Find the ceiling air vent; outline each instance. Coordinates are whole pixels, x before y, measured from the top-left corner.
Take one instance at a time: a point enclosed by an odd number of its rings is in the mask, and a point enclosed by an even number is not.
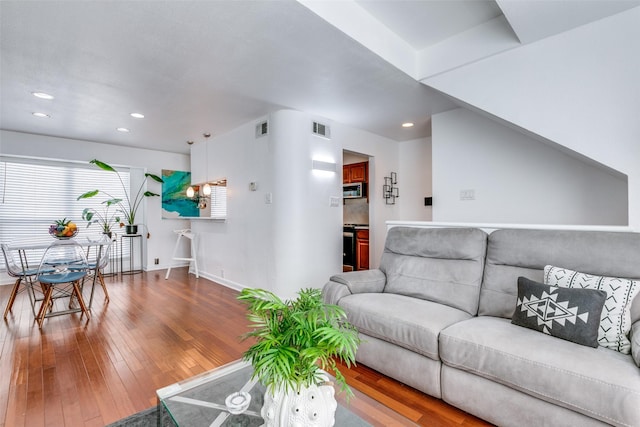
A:
[[[312,132],[317,135],[320,136],[327,138],[330,138],[330,130],[329,126],[317,122],[313,122],[313,127]]]
[[[256,138],[263,136],[268,134],[268,121],[264,121],[256,125]]]

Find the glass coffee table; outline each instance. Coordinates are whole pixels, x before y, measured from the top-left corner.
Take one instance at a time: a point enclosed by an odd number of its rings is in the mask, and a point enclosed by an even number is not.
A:
[[[180,427],[208,427],[229,426],[258,427],[264,423],[260,414],[265,390],[264,386],[255,380],[251,380],[252,368],[248,362],[236,361],[210,371],[157,390],[158,408],[158,426],[164,425],[168,419]],[[386,426],[418,426],[415,423],[389,408],[352,388],[355,395],[346,403],[344,393],[335,393],[338,404],[335,416],[335,427]],[[231,414],[224,403],[227,397],[236,392],[246,392],[251,396],[249,407],[241,414]]]

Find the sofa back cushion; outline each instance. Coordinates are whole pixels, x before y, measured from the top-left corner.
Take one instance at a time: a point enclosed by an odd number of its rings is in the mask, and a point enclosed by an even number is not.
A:
[[[444,304],[464,311],[472,315],[477,314],[480,287],[482,279],[487,240],[487,234],[480,229],[466,228],[429,228],[395,227],[388,231],[385,247],[381,260],[380,269],[386,276],[384,292],[410,296]]]
[[[543,282],[543,270],[546,265],[552,265],[594,275],[618,277],[635,279],[640,278],[640,233],[618,232],[546,230],[516,229],[501,229],[489,234],[486,260],[478,314],[511,318],[516,306],[518,277],[523,276],[538,282]],[[631,309],[632,321],[640,318],[640,302],[637,297]]]

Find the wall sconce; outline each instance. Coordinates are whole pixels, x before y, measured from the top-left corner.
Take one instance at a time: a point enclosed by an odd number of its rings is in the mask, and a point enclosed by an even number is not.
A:
[[[330,172],[334,172],[335,173],[337,169],[337,167],[336,163],[332,162],[323,161],[317,160],[312,160],[312,169],[315,170]]]
[[[395,186],[397,183],[397,175],[395,172],[391,172],[389,177],[384,177],[383,193],[383,197],[385,200],[385,204],[391,205],[395,204],[395,199],[399,197],[399,189]]]

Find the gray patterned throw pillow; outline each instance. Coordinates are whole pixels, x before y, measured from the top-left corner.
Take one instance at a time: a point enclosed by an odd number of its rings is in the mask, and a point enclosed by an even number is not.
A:
[[[598,347],[598,331],[601,314],[607,295],[604,291],[585,289],[571,289],[545,285],[533,281],[523,277],[518,277],[518,293],[516,309],[512,318],[513,324],[536,330],[552,336],[590,347]]]
[[[631,344],[628,337],[631,326],[630,309],[634,298],[640,291],[640,281],[631,279],[591,275],[563,268],[547,265],[544,270],[544,284],[567,288],[592,289],[601,290],[607,292],[607,298],[601,316],[598,339],[599,345],[603,347],[618,351],[624,354],[630,354]]]

